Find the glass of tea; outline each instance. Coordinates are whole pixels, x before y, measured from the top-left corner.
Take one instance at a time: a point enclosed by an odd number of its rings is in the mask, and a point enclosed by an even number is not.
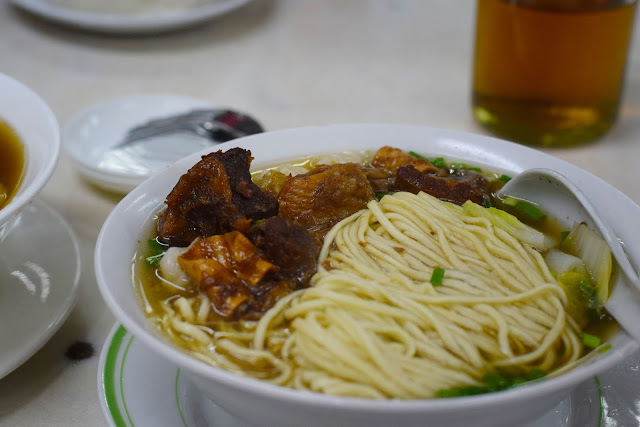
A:
[[[636,5],[636,1],[614,0],[478,0],[472,102],[473,114],[476,121],[496,135],[513,141],[540,146],[567,146],[593,141],[607,132],[615,121],[618,113]]]

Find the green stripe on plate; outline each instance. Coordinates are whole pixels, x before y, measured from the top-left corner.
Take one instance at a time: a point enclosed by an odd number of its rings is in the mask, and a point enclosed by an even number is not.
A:
[[[133,427],[134,425],[129,413],[126,402],[124,393],[123,378],[125,362],[129,349],[133,341],[133,335],[128,342],[123,355],[121,364],[120,369],[120,393],[122,400],[123,407],[130,424]]]
[[[125,336],[127,335],[127,331],[124,327],[120,326],[114,334],[108,349],[104,368],[103,377],[106,401],[113,420],[116,426],[121,427],[127,427],[119,408],[116,393],[115,375],[116,365],[120,347]]]
[[[175,381],[175,386],[174,390],[175,394],[176,404],[180,417],[184,427],[188,427],[188,425],[185,419],[180,403],[178,392],[178,388],[180,373],[180,368],[178,368],[176,372]]]

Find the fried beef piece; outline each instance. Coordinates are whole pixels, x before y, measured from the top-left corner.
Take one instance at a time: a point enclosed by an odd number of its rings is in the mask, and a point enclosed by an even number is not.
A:
[[[237,231],[205,238],[198,238],[191,244],[186,252],[178,257],[179,265],[197,286],[208,295],[216,312],[224,318],[255,318],[270,308],[281,298],[294,290],[307,286],[316,269],[316,262],[320,245],[308,230],[290,221],[277,217],[272,217],[255,226],[245,235]]]
[[[226,171],[229,178],[229,182],[232,192],[232,199],[233,203],[242,215],[253,220],[257,220],[267,218],[278,214],[278,203],[275,197],[262,191],[251,179],[250,166],[252,159],[250,151],[240,148],[233,148],[225,152],[219,151],[208,155],[218,158],[222,163]]]
[[[246,229],[250,223],[238,210],[232,203],[232,194],[228,176],[222,163],[214,156],[204,156],[201,161],[196,164],[185,174],[181,178],[166,199],[167,209],[163,212],[158,221],[158,234],[161,239],[172,246],[186,246],[198,236],[209,236],[223,233],[235,229]]]
[[[399,149],[388,146],[384,146],[377,151],[372,161],[372,166],[386,169],[393,172],[397,171],[400,167],[410,165],[414,167],[420,172],[442,176],[448,175],[448,170],[438,168],[430,163],[427,159],[415,157]]]
[[[158,221],[158,234],[161,239],[172,246],[186,246],[197,237],[221,234],[234,230],[247,230],[253,220],[266,218],[277,214],[278,206],[276,198],[263,192],[251,180],[249,169],[252,154],[247,150],[236,148],[225,152],[219,151],[205,156],[185,174],[180,179],[166,200],[167,208]]]
[[[209,297],[216,312],[224,317],[231,317],[239,310],[244,310],[243,306],[249,304],[253,298],[251,288],[257,286],[269,272],[276,271],[277,267],[267,259],[263,252],[259,249],[240,232],[233,231],[226,234],[196,239],[185,253],[178,257],[178,263],[186,273]]]
[[[388,193],[392,191],[395,183],[395,173],[388,170],[384,168],[378,167],[362,167],[361,169],[367,178],[371,186],[375,193]]]
[[[312,231],[320,231],[328,229],[341,220],[361,209],[365,208],[368,201],[375,199],[375,194],[366,176],[358,165],[350,163],[329,166],[321,165],[308,173],[303,175],[288,177],[284,183],[279,195],[280,208],[279,213],[280,217],[291,220]]]
[[[278,217],[272,217],[251,228],[247,236],[266,256],[268,260],[277,266],[278,270],[273,276],[278,280],[290,280],[293,289],[306,287],[310,279],[316,271],[320,242],[305,228],[291,221]]]
[[[482,175],[469,171],[455,175],[451,175],[447,177],[440,177],[433,175],[422,173],[411,165],[401,167],[397,170],[395,188],[396,191],[407,191],[416,194],[422,191],[440,199],[461,205],[468,199],[481,205],[489,195],[486,179]]]

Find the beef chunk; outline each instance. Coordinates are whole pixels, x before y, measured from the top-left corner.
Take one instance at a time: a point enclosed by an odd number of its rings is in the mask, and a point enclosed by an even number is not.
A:
[[[248,150],[236,148],[224,152],[220,151],[206,155],[184,175],[180,179],[166,200],[167,208],[160,217],[158,223],[158,234],[161,239],[172,246],[186,246],[198,236],[206,237],[224,233],[234,230],[248,230],[252,220],[262,219],[278,214],[278,204],[276,198],[260,190],[251,180],[250,170],[251,154]]]
[[[278,271],[274,276],[276,280],[293,280],[292,289],[307,286],[308,282],[316,271],[317,261],[320,245],[314,236],[305,228],[291,221],[278,217],[272,217],[251,228],[247,235],[250,240],[266,255],[267,259],[278,267]]]
[[[204,156],[202,160],[195,165],[185,174],[181,178],[166,199],[167,208],[160,217],[158,223],[158,234],[161,239],[173,246],[186,246],[198,236],[208,236],[223,233],[238,228],[247,228],[246,220],[232,203],[232,193],[227,174],[221,162],[213,156]]]
[[[307,174],[289,177],[284,183],[279,195],[280,208],[279,215],[283,218],[291,220],[310,230],[319,231],[328,229],[341,220],[354,213],[366,207],[367,202],[375,198],[375,194],[366,176],[358,165],[351,163],[330,166],[320,165]]]
[[[469,200],[479,204],[483,204],[485,198],[489,196],[486,179],[479,174],[469,171],[446,177],[439,177],[434,175],[422,173],[412,166],[408,165],[399,168],[397,171],[395,187],[395,191],[407,191],[416,194],[421,191],[429,194],[442,200],[449,201],[460,205]]]
[[[372,162],[372,166],[382,168],[393,172],[397,171],[400,167],[411,165],[420,172],[442,176],[448,175],[448,170],[438,168],[430,163],[427,159],[415,157],[399,149],[388,146],[384,146],[377,151]]]
[[[388,170],[384,168],[378,167],[362,167],[361,169],[367,178],[371,186],[375,193],[387,193],[392,192],[395,184],[395,173]]]
[[[229,183],[232,193],[232,199],[233,203],[241,214],[248,218],[255,220],[267,218],[278,214],[278,203],[276,198],[264,192],[252,181],[250,171],[250,165],[252,159],[250,151],[240,148],[234,148],[224,152],[220,151],[209,154],[221,161],[229,178]]]

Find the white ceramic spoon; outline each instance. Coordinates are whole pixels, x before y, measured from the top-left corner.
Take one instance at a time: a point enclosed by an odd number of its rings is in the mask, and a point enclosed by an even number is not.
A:
[[[636,270],[631,263],[620,241],[610,226],[601,219],[596,209],[583,192],[572,182],[562,175],[552,170],[540,168],[526,170],[506,183],[498,193],[499,196],[509,196],[539,204],[549,215],[560,220],[567,218],[573,221],[583,222],[602,236],[610,248],[619,268],[619,274],[612,276],[615,280],[610,296],[605,305],[605,309],[611,314],[630,336],[640,343],[640,279]]]

